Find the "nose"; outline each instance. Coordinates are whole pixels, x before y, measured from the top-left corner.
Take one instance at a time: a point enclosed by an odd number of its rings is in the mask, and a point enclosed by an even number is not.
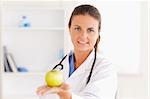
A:
[[[82,31],[80,37],[82,38],[86,38],[87,36],[87,35],[86,31]]]

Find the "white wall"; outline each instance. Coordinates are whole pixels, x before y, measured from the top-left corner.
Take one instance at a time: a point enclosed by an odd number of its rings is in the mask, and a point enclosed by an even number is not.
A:
[[[149,92],[148,95],[150,99],[150,2],[149,0],[148,6],[149,10],[148,8],[148,21],[149,19],[148,24],[148,31],[149,35],[148,38],[149,36],[148,41],[149,41],[148,44],[148,54],[149,52],[148,56],[149,54],[148,59],[148,69],[149,67],[148,71],[149,69],[148,74],[149,74],[148,77],[148,87],[149,85],[148,89],[149,87],[148,92]]]
[[[141,3],[142,8],[141,11],[141,31],[142,35],[141,33],[142,43],[143,41],[141,48],[142,46],[141,50],[142,54],[141,55],[141,64],[142,64],[140,68],[141,70],[140,74],[136,75],[119,75],[119,84],[120,94],[118,94],[122,97],[128,97],[134,99],[146,99],[148,95],[148,15],[147,11],[148,13],[147,4],[145,3]]]
[[[1,31],[0,34],[0,71],[1,71],[1,67],[3,65],[1,63],[2,59],[1,55],[2,57],[1,48]],[[1,85],[2,81],[1,74],[2,72],[0,72],[0,99],[2,98],[1,95],[2,97],[1,93],[2,95],[2,89],[1,91],[2,87]],[[0,4],[0,32],[1,30],[1,2]]]

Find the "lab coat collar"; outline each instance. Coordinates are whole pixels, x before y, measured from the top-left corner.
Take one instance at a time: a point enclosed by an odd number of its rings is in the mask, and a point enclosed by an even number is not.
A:
[[[69,78],[69,67],[70,69],[69,64],[69,54],[71,53],[68,53],[66,58],[62,64],[64,65],[64,71],[63,69],[64,74],[63,72],[64,76],[64,78],[65,80],[73,78],[79,76],[87,71],[89,71],[91,68],[94,58],[95,50],[93,49],[89,56],[87,58],[78,68],[78,69],[75,70]],[[97,58],[103,58],[102,51],[101,50],[97,50]]]
[[[85,73],[87,69],[88,71],[91,67],[94,56],[94,50],[92,50],[92,51],[85,61],[75,70],[69,78],[73,78],[79,76],[84,73]],[[69,63],[68,62],[68,64],[69,64]]]

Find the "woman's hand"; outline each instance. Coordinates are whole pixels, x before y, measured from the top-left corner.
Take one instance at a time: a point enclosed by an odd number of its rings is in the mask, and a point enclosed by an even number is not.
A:
[[[47,85],[41,86],[38,88],[37,89],[37,94],[41,96],[42,95],[48,94],[50,93],[53,94],[51,93],[59,94],[57,95],[61,98],[59,99],[71,99],[71,93],[69,91],[70,88],[68,84],[64,83],[59,87],[48,87]]]

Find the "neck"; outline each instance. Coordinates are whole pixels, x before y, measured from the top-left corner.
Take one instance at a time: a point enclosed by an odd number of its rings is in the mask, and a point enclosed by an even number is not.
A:
[[[85,51],[76,51],[75,49],[74,53],[75,57],[75,62],[74,66],[75,64],[75,69],[76,69],[84,62],[91,52],[93,50]]]

